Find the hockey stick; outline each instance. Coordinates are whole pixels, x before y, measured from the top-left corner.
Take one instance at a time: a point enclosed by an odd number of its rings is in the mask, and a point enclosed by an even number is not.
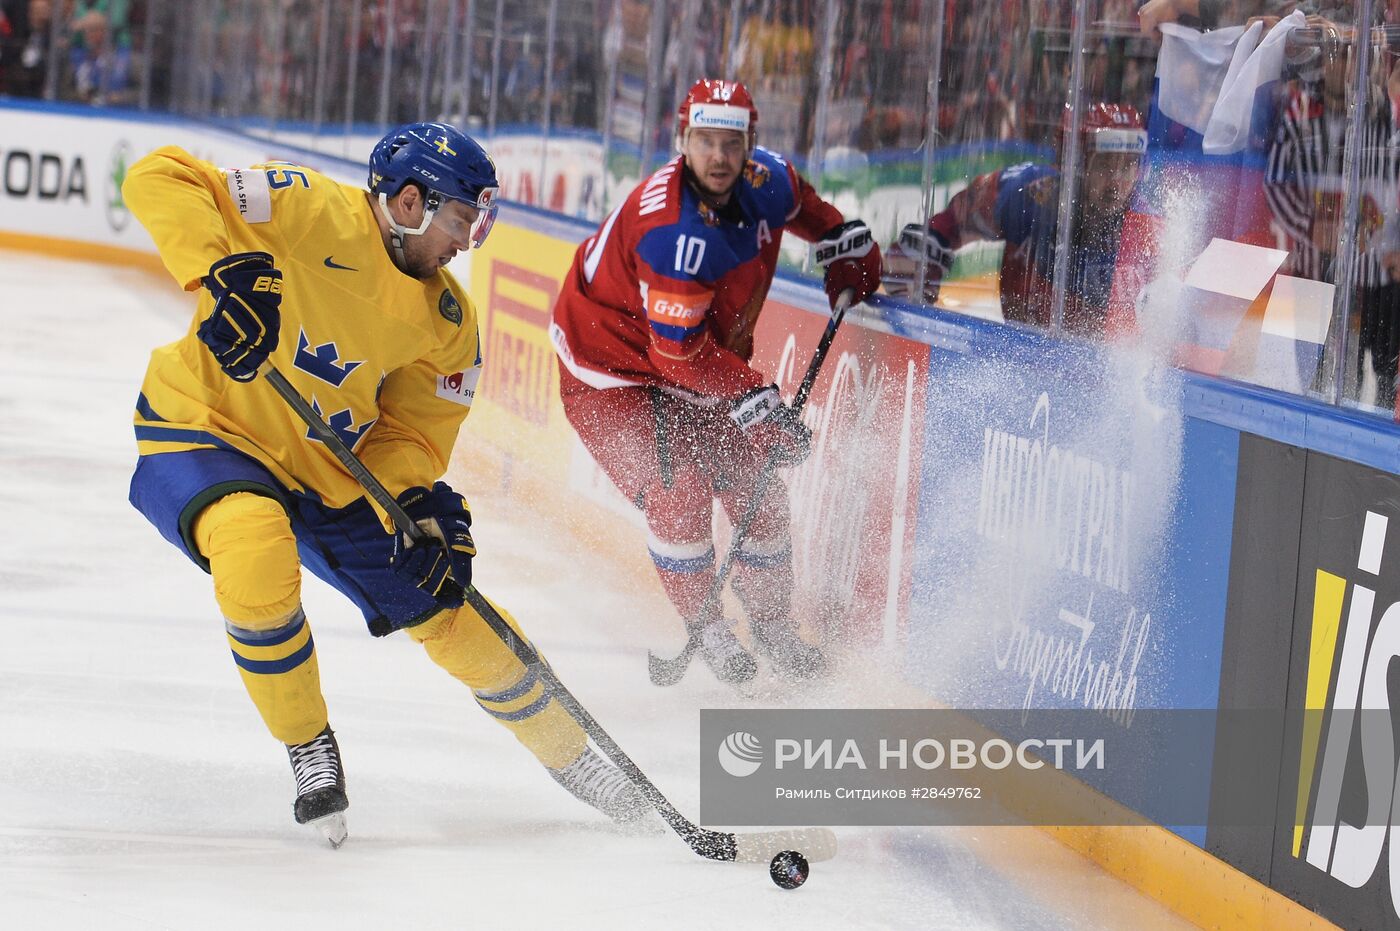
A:
[[[700,644],[703,625],[717,607],[731,569],[777,468],[777,451],[770,454],[754,487],[745,513],[736,527],[729,547],[695,620],[688,624],[688,640],[680,653],[669,660],[658,656],[653,652],[648,652],[648,670],[650,681],[656,686],[667,687],[677,684],[687,671],[691,661]],[[800,416],[840,324],[854,297],[852,289],[847,289],[839,295],[833,312],[795,395],[791,408],[794,415]]]
[[[713,860],[764,863],[783,850],[799,850],[812,862],[832,859],[836,851],[836,836],[827,828],[809,828],[768,832],[731,833],[707,830],[684,818],[557,677],[531,644],[520,637],[473,585],[464,588],[465,599],[509,649],[528,668],[535,672],[554,696],[610,760],[627,776],[666,822],[695,853]],[[389,516],[398,530],[417,544],[429,538],[356,455],[269,361],[258,371]]]

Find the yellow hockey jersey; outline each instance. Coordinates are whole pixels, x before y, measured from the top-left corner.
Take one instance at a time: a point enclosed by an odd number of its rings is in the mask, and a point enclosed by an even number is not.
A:
[[[366,192],[303,167],[282,163],[223,170],[174,146],[156,150],[131,167],[123,186],[125,203],[150,233],[168,270],[184,290],[200,291],[198,312],[183,338],[153,351],[135,418],[139,452],[144,455],[196,448],[233,448],[257,460],[292,491],[312,493],[332,507],[343,507],[363,495],[360,485],[261,378],[242,384],[225,376],[195,331],[213,309],[213,298],[200,282],[212,263],[231,253],[265,251],[283,273],[280,343],[270,359],[395,496],[412,485],[429,485],[445,472],[459,428],[471,405],[482,362],[476,309],[445,269],[425,281],[400,273],[386,250]]]

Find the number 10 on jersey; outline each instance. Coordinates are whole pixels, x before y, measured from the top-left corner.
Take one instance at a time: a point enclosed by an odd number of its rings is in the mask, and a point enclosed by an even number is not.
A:
[[[703,239],[683,234],[677,237],[675,260],[675,270],[690,275],[698,273],[703,261],[706,243]]]

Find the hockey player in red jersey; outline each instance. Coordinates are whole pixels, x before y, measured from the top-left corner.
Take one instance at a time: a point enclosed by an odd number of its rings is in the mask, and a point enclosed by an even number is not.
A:
[[[880,255],[868,228],[825,202],[782,156],[756,146],[758,112],[746,88],[738,82],[704,78],[693,85],[678,110],[677,155],[632,192],[577,251],[553,311],[551,338],[559,358],[562,406],[581,440],[618,488],[647,515],[649,551],[665,590],[688,627],[701,629],[701,653],[719,679],[744,682],[756,673],[756,664],[716,606],[709,617],[699,616],[716,573],[711,500],[718,498],[733,524],[745,514],[755,482],[769,458],[785,467],[799,465],[810,451],[810,431],[782,400],[771,378],[750,366],[755,326],[773,277],[784,229],[820,246],[830,303],[846,288],[863,300],[879,285]],[[753,644],[782,674],[798,677],[818,675],[826,664],[820,649],[801,640],[790,611],[793,582],[787,486],[774,477],[736,557],[733,586],[749,619]]]
[[[1006,242],[998,281],[1004,319],[1047,327],[1052,323],[1054,270],[1061,178],[1057,169],[1043,164],[1024,163],[976,177],[926,224],[908,224],[885,253],[884,287],[891,296],[906,297],[913,291],[919,252],[927,254],[923,299],[933,304],[958,248],[976,241]],[[1071,235],[1064,325],[1069,331],[1087,335],[1102,335],[1117,263],[1122,226],[1146,150],[1147,135],[1141,114],[1131,105],[1100,102],[1090,106],[1080,122],[1081,170]],[[1071,121],[1066,111],[1064,132]]]

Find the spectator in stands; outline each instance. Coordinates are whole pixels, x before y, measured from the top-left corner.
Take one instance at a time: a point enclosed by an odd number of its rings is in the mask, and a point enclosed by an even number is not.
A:
[[[18,26],[15,19],[20,11],[28,9],[13,0],[0,0],[0,93],[4,93],[7,83],[5,73],[17,63],[22,44],[17,35]]]
[[[69,20],[72,24],[74,33],[72,39],[74,45],[81,45],[84,40],[83,30],[80,24],[89,13],[94,11],[102,13],[106,19],[108,40],[113,46],[129,50],[132,46],[131,34],[132,0],[66,0],[65,6],[68,10]]]
[[[530,124],[538,123],[542,116],[544,91],[544,59],[537,45],[532,44],[528,51],[516,58],[502,82],[504,97],[503,102],[511,100],[513,119]]]
[[[488,37],[478,33],[472,37],[469,55],[469,66],[466,73],[466,106],[460,108],[463,121],[479,125],[485,122],[493,90],[492,77],[492,46]]]
[[[42,97],[47,70],[51,8],[50,0],[29,0],[25,2],[5,3],[5,17],[10,25],[11,35],[0,49],[3,83],[0,88],[5,93],[22,97]]]
[[[98,105],[129,103],[131,96],[131,49],[118,46],[113,39],[107,14],[93,8],[80,17],[75,24],[82,37],[82,43],[72,48],[70,53],[71,79],[75,99]]]

